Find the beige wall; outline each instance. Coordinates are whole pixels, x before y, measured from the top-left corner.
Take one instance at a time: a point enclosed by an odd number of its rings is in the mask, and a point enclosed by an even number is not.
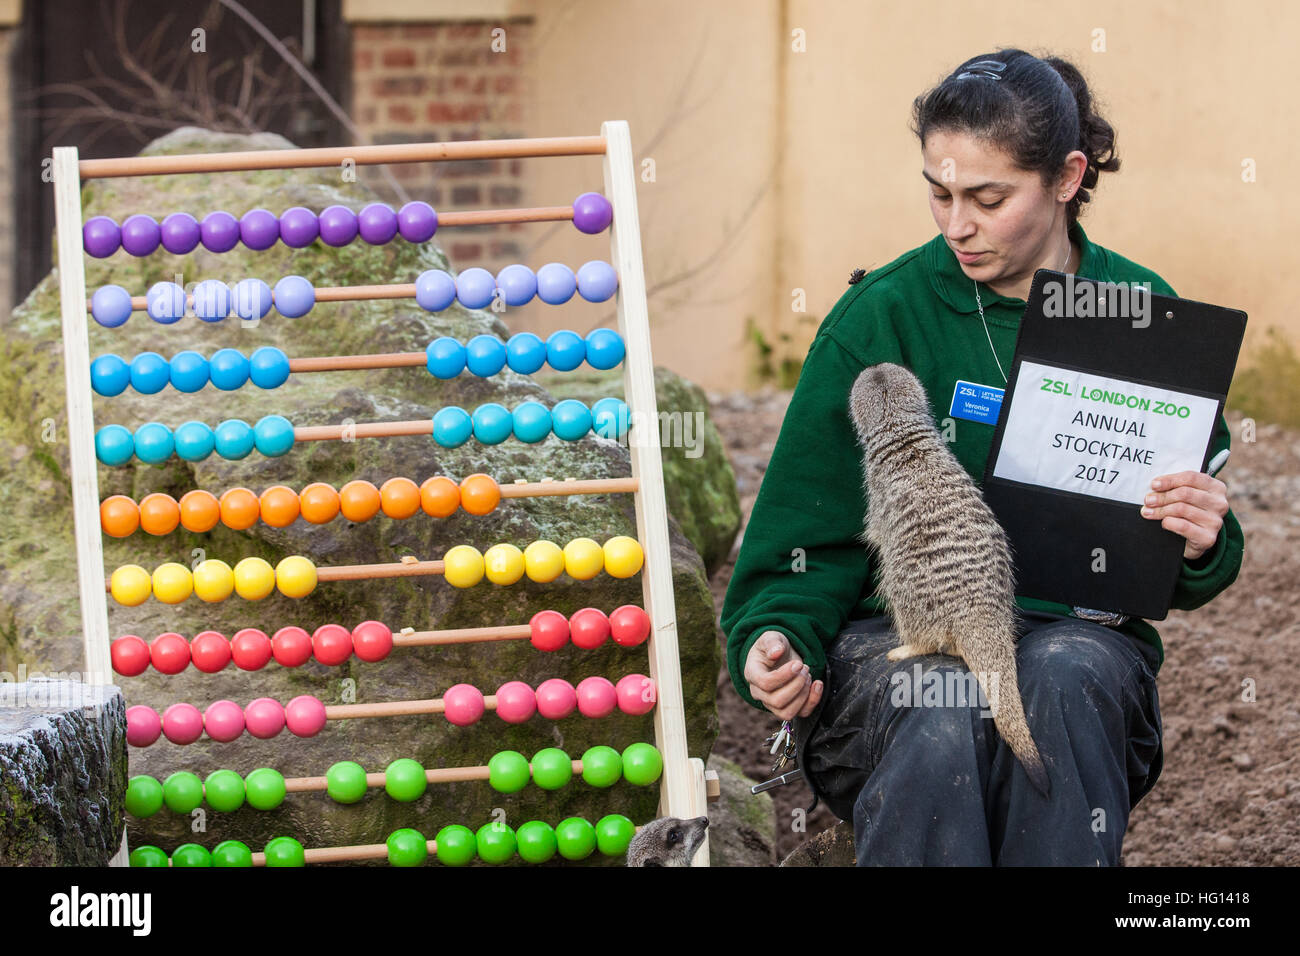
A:
[[[349,6],[355,18],[399,23],[461,15],[531,18],[528,94],[522,125],[526,135],[591,134],[605,118],[629,120],[638,157],[655,160],[656,181],[637,185],[656,360],[711,388],[751,385],[758,357],[745,332],[749,318],[788,356],[800,359],[817,324],[845,288],[850,270],[884,263],[935,234],[920,176],[919,148],[908,128],[910,101],[969,55],[1007,45],[1068,55],[1090,78],[1117,133],[1122,172],[1105,176],[1083,221],[1094,240],[1161,273],[1184,296],[1245,309],[1251,316],[1247,341],[1274,323],[1300,341],[1300,320],[1287,305],[1294,247],[1284,229],[1298,214],[1294,183],[1297,69],[1293,39],[1300,27],[1300,6],[1282,0],[1076,3],[936,0],[923,5],[852,0],[531,0],[500,0],[480,6],[420,0],[369,0]],[[526,204],[549,205],[602,185],[598,159],[528,160],[522,198]],[[576,264],[607,252],[607,246],[566,227],[539,226],[519,240],[530,266],[556,259]],[[600,305],[541,307],[511,320],[519,329],[590,328],[609,315]],[[791,312],[791,291],[806,289],[808,314]],[[1257,163],[1257,183],[1241,182],[1245,157]],[[804,30],[807,52],[792,52],[790,32]],[[1093,51],[1097,30],[1104,30],[1105,52]]]

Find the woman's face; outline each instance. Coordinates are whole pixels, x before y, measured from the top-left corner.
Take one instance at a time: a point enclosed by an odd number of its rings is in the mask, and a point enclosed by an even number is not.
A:
[[[1078,172],[1078,178],[1064,175],[1055,189],[1045,189],[1038,173],[1017,168],[1006,153],[965,133],[946,131],[930,132],[923,148],[923,174],[928,182],[932,215],[967,276],[991,286],[1008,289],[1028,284],[1037,268],[1061,269],[1068,252],[1066,203],[1059,198],[1064,194],[1072,197],[1086,165],[1086,156],[1077,150],[1066,160],[1066,172]]]

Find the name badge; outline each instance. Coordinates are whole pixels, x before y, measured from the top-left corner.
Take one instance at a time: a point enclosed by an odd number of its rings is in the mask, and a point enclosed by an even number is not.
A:
[[[958,380],[955,384],[953,396],[949,413],[953,417],[995,425],[999,419],[1005,392],[1005,388]]]

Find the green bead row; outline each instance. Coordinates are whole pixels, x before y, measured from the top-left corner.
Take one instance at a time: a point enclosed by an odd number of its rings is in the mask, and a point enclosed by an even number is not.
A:
[[[175,771],[162,784],[148,774],[130,778],[126,796],[126,811],[138,818],[150,817],[165,805],[175,813],[189,814],[205,800],[214,811],[235,812],[246,803],[257,810],[277,808],[287,795],[284,776],[272,768],[258,768],[242,778],[232,770],[216,770],[203,781],[191,771]],[[519,792],[532,780],[544,790],[558,790],[569,783],[573,775],[572,761],[562,749],[546,748],[534,755],[531,763],[518,751],[500,751],[489,760],[489,784],[500,793]],[[590,748],[582,756],[582,777],[591,787],[608,788],[622,778],[639,787],[657,782],[664,766],[659,751],[651,744],[640,742],[629,745],[622,753],[604,744]],[[404,758],[391,762],[385,770],[385,790],[394,800],[410,803],[420,798],[428,787],[424,768],[416,760]],[[337,802],[347,804],[359,802],[367,793],[366,770],[354,761],[342,761],[332,765],[326,773],[327,794]]]
[[[629,817],[610,813],[593,825],[583,817],[569,817],[554,827],[543,821],[528,821],[515,830],[500,822],[486,823],[475,832],[462,825],[448,825],[439,830],[435,839],[435,857],[440,863],[450,866],[463,866],[477,857],[490,865],[507,862],[517,854],[527,863],[545,863],[557,854],[569,861],[583,860],[597,851],[606,856],[624,855],[636,829]],[[239,840],[226,840],[210,851],[195,843],[179,846],[170,857],[157,846],[139,846],[129,854],[131,867],[252,867],[252,850]],[[386,841],[389,864],[404,867],[423,865],[428,856],[428,840],[416,829],[404,828],[393,832]],[[276,837],[265,846],[267,867],[298,867],[306,865],[303,845],[289,837]]]

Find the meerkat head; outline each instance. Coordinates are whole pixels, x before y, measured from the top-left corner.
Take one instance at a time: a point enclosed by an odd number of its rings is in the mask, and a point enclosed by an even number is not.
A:
[[[688,820],[669,817],[655,819],[641,828],[628,846],[626,864],[630,867],[652,866],[685,867],[690,865],[692,858],[704,839],[708,825],[707,817],[702,816]]]
[[[883,425],[916,419],[917,415],[927,417],[930,413],[928,400],[922,386],[913,373],[902,366],[890,363],[881,363],[864,369],[857,378],[851,391],[849,402],[850,412],[862,442]]]

